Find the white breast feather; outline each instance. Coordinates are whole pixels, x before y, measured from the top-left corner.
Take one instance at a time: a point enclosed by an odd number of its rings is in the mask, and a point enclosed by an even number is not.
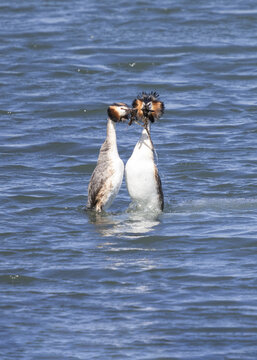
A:
[[[149,139],[142,141],[143,135],[135,147],[133,152],[126,165],[125,170],[125,174],[128,191],[132,200],[138,203],[146,206],[155,210],[159,208],[159,195],[157,191],[157,185],[155,173],[155,166],[153,152],[151,143]]]

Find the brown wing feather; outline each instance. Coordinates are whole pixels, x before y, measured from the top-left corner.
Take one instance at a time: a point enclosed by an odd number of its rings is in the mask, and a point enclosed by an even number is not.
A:
[[[88,197],[87,208],[91,209],[96,208],[100,211],[104,205],[104,193],[105,195],[110,185],[109,178],[113,175],[113,171],[112,170],[106,171],[106,168],[99,164],[95,169],[92,174],[88,188]]]
[[[157,186],[157,192],[159,196],[160,207],[163,212],[164,206],[164,197],[163,193],[161,180],[158,172],[157,166],[155,164],[155,175]]]

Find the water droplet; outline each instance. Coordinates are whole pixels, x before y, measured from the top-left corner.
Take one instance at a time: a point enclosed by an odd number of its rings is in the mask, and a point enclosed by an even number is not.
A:
[[[18,277],[19,279],[19,275],[10,275],[10,278],[13,280],[17,279]]]

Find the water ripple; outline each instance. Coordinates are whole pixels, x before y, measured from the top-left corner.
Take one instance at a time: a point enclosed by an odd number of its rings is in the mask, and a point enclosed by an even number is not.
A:
[[[1,190],[0,199],[0,258],[2,359],[103,359],[107,358],[130,359],[239,359],[256,360],[256,232],[257,228],[256,171],[256,7],[249,1],[226,4],[222,1],[173,3],[167,0],[156,3],[119,1],[111,6],[107,1],[41,2],[11,3],[3,0],[1,4],[0,113],[1,118],[0,147]],[[98,151],[105,138],[108,105],[116,100],[130,103],[140,91],[158,91],[165,104],[165,114],[151,129],[152,139],[156,149],[165,198],[165,211],[160,215],[131,207],[125,182],[108,213],[98,214],[85,211],[88,183],[97,160]],[[117,123],[117,136],[120,155],[125,163],[140,135],[141,128]]]

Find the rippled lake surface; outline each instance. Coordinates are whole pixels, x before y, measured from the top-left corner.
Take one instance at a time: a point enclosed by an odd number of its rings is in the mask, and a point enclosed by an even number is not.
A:
[[[51,360],[118,359],[244,360],[257,358],[257,200],[256,188],[257,168],[257,6],[255,1],[144,1],[56,1],[2,1],[0,5],[0,168],[1,172],[0,219],[0,311],[1,359]],[[112,206],[106,214],[95,216],[84,211],[87,198],[87,186],[106,132],[106,108],[114,101],[132,102],[140,91],[158,90],[166,108],[163,118],[152,126],[152,138],[158,154],[158,164],[165,196],[165,208],[163,214],[157,218],[148,213],[127,210],[130,202],[125,183]],[[142,131],[137,125],[117,124],[119,154],[126,163]]]

